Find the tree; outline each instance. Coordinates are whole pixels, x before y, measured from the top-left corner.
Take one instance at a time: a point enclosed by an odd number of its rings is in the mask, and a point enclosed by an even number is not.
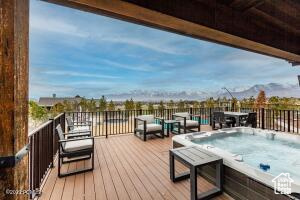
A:
[[[154,108],[153,103],[149,103],[147,108],[151,114],[152,113],[154,112]]]
[[[88,103],[87,99],[84,98],[83,97],[79,103],[79,107],[80,106],[82,112],[84,112],[88,110]]]
[[[40,106],[35,102],[33,101],[29,101],[29,110],[30,116],[35,122],[45,120],[48,116],[47,110],[44,108]]]
[[[194,101],[192,107],[195,108],[200,108],[200,103],[198,101]]]
[[[142,103],[140,102],[136,102],[135,107],[136,110],[142,110]]]
[[[99,100],[99,111],[105,111],[107,108],[107,102],[105,96],[102,96]]]
[[[125,110],[134,110],[135,106],[133,99],[131,98],[130,100],[126,100],[124,104],[125,108]]]
[[[206,107],[210,108],[214,108],[214,101],[213,97],[210,97],[210,98],[206,100]]]
[[[185,108],[185,104],[183,100],[182,102],[181,98],[177,105],[177,107],[179,110],[183,110]]]
[[[115,105],[113,101],[111,100],[108,105],[108,108],[106,108],[110,111],[114,111],[115,109]]]
[[[260,90],[260,91],[256,99],[255,103],[255,107],[258,108],[264,108],[266,104],[267,101],[265,93],[263,90]]]
[[[87,104],[87,108],[89,112],[96,112],[96,101],[93,99],[92,99],[88,101]]]
[[[158,108],[160,111],[164,110],[165,108],[164,102],[162,101],[160,101]]]
[[[173,100],[170,100],[168,104],[168,108],[171,109],[173,109],[175,106],[175,104]]]
[[[73,108],[72,102],[65,100],[64,100],[62,104],[64,108],[63,109],[64,112],[70,112],[74,111]]]

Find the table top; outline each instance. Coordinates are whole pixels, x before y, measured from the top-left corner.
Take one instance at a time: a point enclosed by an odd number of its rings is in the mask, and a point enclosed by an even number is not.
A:
[[[180,122],[176,120],[165,120],[164,122],[167,124],[178,123]]]
[[[225,115],[238,116],[247,116],[248,114],[249,113],[235,112],[224,112]]]
[[[188,164],[195,166],[198,166],[214,162],[222,160],[222,158],[204,149],[194,146],[190,147],[183,147],[169,150],[174,154],[174,155],[182,160]]]

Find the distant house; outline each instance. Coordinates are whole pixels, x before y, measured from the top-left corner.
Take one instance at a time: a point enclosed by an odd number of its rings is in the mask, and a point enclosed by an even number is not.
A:
[[[39,99],[39,103],[38,101],[39,106],[41,106],[49,110],[54,106],[59,103],[63,103],[65,101],[71,102],[75,102],[79,103],[81,101],[82,97],[78,96],[74,97],[56,97],[56,96],[54,93],[52,97],[40,97]]]

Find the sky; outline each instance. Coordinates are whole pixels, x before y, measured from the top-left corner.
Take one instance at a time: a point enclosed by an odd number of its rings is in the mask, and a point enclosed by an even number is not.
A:
[[[220,90],[224,86],[233,90],[242,90],[257,84],[279,83],[286,84],[297,84],[297,75],[300,70],[283,60],[225,46],[195,39],[102,16],[76,10],[35,0],[30,0],[30,98],[38,98],[42,96],[50,96],[54,93],[58,96],[73,96],[78,95],[90,98],[98,98],[102,95],[109,94],[123,93],[135,90],[160,91],[202,91],[207,92]]]

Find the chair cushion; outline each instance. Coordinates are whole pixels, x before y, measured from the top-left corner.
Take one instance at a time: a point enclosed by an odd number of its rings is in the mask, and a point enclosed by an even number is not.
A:
[[[147,129],[146,132],[155,131],[163,130],[162,129],[162,125],[156,124],[147,124],[146,129]],[[138,128],[140,130],[144,130],[144,126],[143,125],[139,125]]]
[[[74,126],[74,127],[71,131],[75,132],[78,131],[89,131],[89,129],[90,131],[89,126]]]
[[[86,140],[70,141],[65,143],[64,150],[68,152],[72,152],[81,150],[88,149],[92,148],[93,144],[93,143],[92,139],[84,139]]]
[[[183,117],[185,117],[188,121],[190,118],[190,114],[187,112],[178,112],[180,113],[176,113],[173,115],[179,116],[181,117],[175,117],[175,120],[183,120],[182,116]]]
[[[155,123],[155,120],[153,115],[141,115],[136,118],[146,121],[147,124],[151,124]],[[138,121],[138,124],[143,124],[143,122],[142,121]]]
[[[197,126],[199,125],[198,121],[190,120],[186,120],[186,127]],[[184,120],[181,120],[180,123],[181,126],[184,126]]]

